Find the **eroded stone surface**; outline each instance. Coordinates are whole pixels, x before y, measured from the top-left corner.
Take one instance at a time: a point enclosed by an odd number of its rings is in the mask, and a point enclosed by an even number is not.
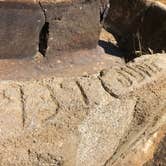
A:
[[[48,0],[40,1],[30,1],[32,0],[20,1],[7,0],[3,1],[0,1],[1,6],[0,9],[1,21],[0,30],[0,58],[4,59],[9,58],[13,58],[34,57],[38,50],[45,56],[52,56],[59,55],[73,51],[74,52],[80,50],[87,49],[87,50],[96,48],[97,46],[100,31],[99,18],[100,20],[99,11],[99,1],[83,1],[79,0],[72,2],[67,0],[53,1],[46,1]]]
[[[91,1],[78,1],[72,2],[52,3],[42,2],[41,4],[43,8],[45,11],[46,19],[46,23],[47,21],[49,25],[48,34],[49,32],[48,45],[46,55],[51,56],[60,55],[65,52],[70,51],[75,51],[81,49],[91,49],[96,48],[98,42],[100,30],[99,19],[100,18],[99,13],[99,1],[93,0]]]
[[[106,70],[101,73],[101,80],[108,90],[111,93],[118,97],[119,97],[125,94],[126,93],[133,91],[146,84],[149,82],[157,80],[160,76],[162,79],[162,75],[165,75],[166,67],[166,62],[165,60],[161,60],[163,55],[158,54],[157,56],[152,58],[152,59],[147,58],[148,55],[141,59],[141,61],[137,60],[136,59],[136,63],[132,63],[132,62],[123,67],[116,67],[113,69],[109,71]],[[158,77],[158,78],[156,77],[157,75]]]
[[[0,58],[4,59],[5,58],[14,58],[31,57],[35,55],[35,54],[38,50],[39,37],[40,31],[44,23],[44,18],[43,13],[39,5],[38,4],[30,3],[13,2],[5,1],[0,1],[0,13],[1,17],[0,32]]]
[[[145,134],[143,138],[142,138],[128,151],[119,158],[117,162],[112,165],[116,166],[120,166],[118,165],[126,166],[130,165],[139,166],[151,166],[159,164],[159,163],[164,166],[165,164],[164,159],[165,161],[165,157],[162,155],[160,154],[164,154],[165,150],[165,147],[163,146],[165,143],[165,137],[164,139],[165,133],[165,127],[163,126],[160,128],[149,137],[148,138]]]
[[[20,88],[18,85],[14,84],[4,84],[6,85],[2,84],[0,86],[0,115],[1,113],[0,120],[0,137],[1,141],[8,138],[12,138],[21,134],[23,129],[23,123],[22,116],[23,118],[22,109],[23,105],[22,104],[21,97],[21,93]],[[7,128],[5,127],[8,126]]]
[[[134,145],[140,139],[145,135],[148,137],[157,128],[165,123],[166,93],[165,70],[165,55],[150,55],[139,58],[132,64],[127,64],[125,68],[129,65],[133,67],[145,63],[149,66],[144,74],[146,76],[141,84],[139,81],[142,77],[138,74],[138,83],[136,80],[127,89],[123,94],[123,86],[119,85],[119,91],[112,93],[114,86],[118,86],[114,80],[119,77],[114,68],[110,70],[106,70],[94,75],[81,77],[60,77],[50,77],[46,79],[23,81],[0,81],[2,92],[1,98],[2,104],[0,111],[2,115],[2,132],[0,144],[1,153],[0,158],[1,165],[43,165],[41,164],[49,165],[53,164],[71,166],[75,165],[78,166],[106,165],[114,163]],[[150,66],[152,62],[155,62],[155,66]],[[3,121],[4,116],[7,122]],[[151,73],[151,77],[146,73]],[[11,126],[6,124],[11,122]],[[13,96],[14,92],[17,95]]]
[[[150,166],[157,165],[164,166],[166,162],[165,155],[166,157],[166,151],[165,153],[166,147],[166,134],[160,141],[160,142],[156,148],[154,154],[153,153],[153,158],[151,160],[144,164],[144,166]]]

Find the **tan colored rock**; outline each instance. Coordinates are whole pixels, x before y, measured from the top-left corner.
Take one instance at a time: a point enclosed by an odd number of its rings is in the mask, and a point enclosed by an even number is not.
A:
[[[165,166],[165,159],[164,155],[158,154],[158,156],[156,155],[157,149],[161,146],[162,151],[161,153],[165,154],[165,128],[164,126],[160,128],[156,131],[149,137],[144,136],[144,137],[137,142],[129,151],[121,156],[115,164],[112,165],[117,166],[126,166],[130,165],[137,166],[152,166],[155,162],[155,164],[159,164],[161,160],[161,165]],[[155,158],[155,155],[157,157],[157,161]],[[162,142],[164,143],[162,147]]]
[[[19,86],[15,84],[11,84],[5,83],[6,84],[1,83],[0,88],[0,115],[1,113],[0,120],[0,137],[1,141],[3,141],[9,138],[13,138],[18,136],[22,133],[23,129],[23,111],[22,113],[23,106],[21,96],[21,91]]]
[[[128,78],[132,84],[126,87],[126,84],[117,84],[119,77],[116,66],[109,70],[105,70],[97,74],[80,77],[50,77],[43,79],[24,81],[9,81],[5,80],[0,82],[0,86],[2,90],[0,111],[1,115],[1,122],[0,159],[1,165],[37,165],[90,166],[111,165],[119,161],[122,155],[126,155],[136,143],[146,135],[146,139],[157,129],[166,123],[165,119],[166,97],[166,85],[165,64],[166,60],[165,55],[149,55],[136,59],[134,63],[130,63],[123,67],[125,70],[129,65],[133,67],[146,64],[147,68],[144,68],[144,72],[139,69],[135,74],[139,76],[130,78],[123,68],[121,71],[126,77],[119,76],[124,81]],[[140,81],[140,73],[143,73],[144,79]],[[115,88],[119,85],[119,90]],[[155,65],[150,66],[153,62]]]

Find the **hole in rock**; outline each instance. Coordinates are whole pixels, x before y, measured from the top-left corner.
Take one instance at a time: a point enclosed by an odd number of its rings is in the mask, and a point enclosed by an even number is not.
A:
[[[47,22],[46,21],[40,32],[39,37],[39,52],[44,56],[46,56],[46,53],[48,45],[49,31],[49,23]]]

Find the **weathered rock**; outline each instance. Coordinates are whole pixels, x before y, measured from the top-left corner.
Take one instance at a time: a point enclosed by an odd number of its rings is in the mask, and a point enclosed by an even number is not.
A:
[[[39,50],[44,56],[57,55],[61,55],[65,53],[74,52],[85,49],[93,49],[97,47],[98,39],[99,39],[100,27],[99,2],[98,0],[86,1],[79,0],[72,2],[67,0],[53,1],[36,1],[28,0],[23,2],[19,0],[18,1],[8,0],[0,1],[0,13],[1,17],[0,32],[0,58],[14,58],[33,57]]]
[[[2,103],[0,107],[0,112],[2,116],[1,125],[1,133],[0,147],[1,151],[0,158],[0,164],[5,165],[62,165],[71,166],[75,165],[82,166],[90,166],[111,165],[117,162],[119,158],[127,152],[139,140],[145,135],[148,136],[165,123],[166,94],[165,55],[149,55],[138,59],[132,64],[128,64],[124,69],[128,69],[128,65],[132,67],[143,65],[150,66],[143,70],[139,69],[134,73],[138,76],[134,77],[128,73],[121,69],[122,74],[118,75],[118,67],[108,70],[104,70],[99,74],[83,77],[51,77],[43,79],[24,81],[1,81],[0,84],[2,94],[1,98]],[[125,82],[132,82],[127,88]],[[118,83],[119,77],[121,80],[122,85]],[[124,92],[123,86],[126,87],[126,91]],[[119,86],[119,90],[113,88]],[[6,124],[12,122],[11,126]],[[8,120],[3,121],[3,117]]]
[[[165,164],[165,142],[166,144],[165,137],[165,125],[160,128],[156,129],[158,130],[156,131],[149,136],[144,135],[144,136],[137,141],[125,154],[121,155],[117,161],[112,165],[114,166],[126,166],[130,165],[135,166],[150,166],[159,165],[164,166]]]
[[[153,155],[153,158],[143,165],[146,166],[150,166],[157,165],[164,166],[166,162],[166,156],[165,158],[166,154],[166,150],[165,152],[166,148],[166,133],[165,135],[160,141],[160,142],[156,148]]]
[[[70,52],[77,51],[81,49],[91,49],[96,48],[98,42],[100,30],[99,19],[100,19],[99,12],[99,1],[97,0],[87,0],[89,1],[84,0],[80,0],[78,1],[70,2],[51,3],[45,2],[41,2],[41,6],[43,7],[45,13],[46,21],[45,28],[47,28],[48,38],[46,49],[48,49],[46,50],[42,53],[48,55],[46,56],[54,55],[52,56],[59,55],[60,55],[65,52],[69,53]]]
[[[0,4],[0,13],[1,17],[0,32],[0,57],[1,59],[8,58],[21,58],[30,56],[30,57],[34,56],[37,51],[38,51],[39,35],[41,29],[44,23],[44,18],[43,13],[40,7],[37,3],[27,2],[19,2],[1,1]]]
[[[148,135],[154,131],[158,126],[158,121],[161,126],[166,123],[165,117],[166,97],[165,70],[165,60],[161,60],[160,54],[150,60],[147,55],[140,59],[138,58],[135,63],[126,65],[126,67],[119,70],[117,67],[111,75],[111,71],[106,72],[102,74],[100,78],[107,91],[113,96],[122,100],[127,94],[133,99],[135,98],[136,103],[134,109],[132,122],[128,131],[121,141],[113,156],[108,159],[105,164],[108,165],[112,165],[117,162],[118,159],[126,154],[127,151],[133,146],[134,146],[137,140],[141,140],[143,136]],[[111,86],[111,82],[114,84],[114,86]],[[110,77],[114,75],[113,79]],[[158,71],[154,70],[158,68]],[[119,85],[119,89],[115,89],[118,87]],[[157,81],[158,83],[156,87]],[[155,65],[150,65],[153,64]],[[117,71],[117,76],[116,74]]]

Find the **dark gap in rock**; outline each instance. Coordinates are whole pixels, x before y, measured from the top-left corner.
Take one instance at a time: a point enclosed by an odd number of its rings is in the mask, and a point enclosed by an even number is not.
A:
[[[40,32],[39,37],[39,51],[45,58],[47,49],[48,45],[49,33],[49,22],[47,20],[46,9],[43,7],[41,2],[39,0],[39,5],[43,13],[43,14],[45,21],[45,22]]]
[[[107,0],[101,0],[100,5],[100,22],[101,24],[105,22],[104,21],[106,17],[108,14],[110,6],[110,2]]]
[[[45,22],[45,23],[42,28],[39,35],[39,52],[44,56],[46,56],[46,53],[48,45],[49,31],[49,22]]]

